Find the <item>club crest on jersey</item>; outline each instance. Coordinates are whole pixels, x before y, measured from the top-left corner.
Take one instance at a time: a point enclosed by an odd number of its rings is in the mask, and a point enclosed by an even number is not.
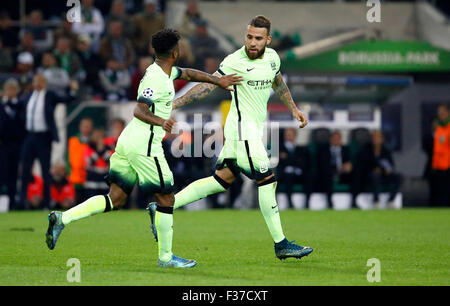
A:
[[[147,88],[143,91],[142,96],[145,98],[151,98],[153,95],[154,91],[150,88]]]
[[[268,171],[269,165],[266,163],[262,163],[260,166],[260,173],[264,173]]]
[[[276,71],[276,63],[273,61],[271,61],[271,67],[273,71]]]

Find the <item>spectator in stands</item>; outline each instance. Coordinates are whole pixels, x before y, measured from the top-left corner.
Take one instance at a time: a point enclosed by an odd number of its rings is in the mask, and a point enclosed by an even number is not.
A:
[[[194,35],[190,38],[190,42],[191,46],[194,46],[193,51],[195,58],[195,68],[199,69],[204,70],[204,60],[209,57],[220,58],[224,58],[224,53],[218,46],[218,41],[214,38],[208,34],[207,22],[203,20],[197,20],[196,25],[196,31]]]
[[[87,198],[84,193],[84,184],[86,181],[86,165],[84,157],[84,152],[87,148],[91,135],[93,127],[93,122],[91,118],[86,117],[82,118],[79,124],[79,133],[76,135],[69,138],[68,145],[68,157],[70,168],[71,173],[69,178],[70,182],[74,184],[75,191],[76,195],[76,202],[79,203],[83,202]]]
[[[19,74],[19,81],[21,89],[26,92],[31,89],[31,80],[33,79],[34,71],[34,63],[39,63],[41,57],[34,44],[34,39],[33,34],[29,32],[25,32],[22,37],[20,41],[20,45],[16,47],[16,51],[14,54],[14,59],[16,59],[16,66],[15,73]]]
[[[35,57],[39,57],[40,53],[36,48],[33,34],[30,32],[24,32],[21,37],[19,46],[16,45],[16,52],[15,54],[17,55],[23,52],[28,52]]]
[[[43,196],[44,190],[44,183],[41,177],[35,174],[32,175],[32,180],[28,183],[27,188],[27,197],[26,195],[27,200],[25,206],[28,209],[42,209]]]
[[[47,85],[45,77],[38,73],[33,79],[33,91],[24,98],[23,103],[23,107],[25,122],[25,126],[27,133],[22,147],[21,160],[22,170],[20,200],[21,205],[25,205],[26,199],[26,188],[32,177],[31,171],[35,158],[39,159],[44,183],[44,188],[43,197],[44,205],[48,205],[50,198],[50,165],[52,141],[59,141],[58,131],[55,122],[54,113],[57,103],[67,103],[74,100],[75,93],[78,89],[78,83],[71,83],[71,91],[70,96],[60,96],[47,89]]]
[[[433,123],[434,135],[433,150],[431,164],[431,187],[432,193],[431,204],[437,206],[446,206],[450,205],[450,110],[448,105],[443,104],[438,106],[437,111],[437,118]]]
[[[51,90],[60,95],[64,95],[69,87],[70,83],[70,79],[68,73],[63,69],[57,66],[57,62],[54,54],[49,52],[43,53],[42,62],[42,66],[37,69],[37,73],[44,75],[47,81],[47,89]]]
[[[85,34],[89,35],[92,40],[92,49],[94,52],[98,52],[100,42],[100,38],[104,30],[104,21],[102,13],[98,9],[94,7],[94,0],[82,0],[81,22],[77,22],[73,23],[72,29],[75,34],[81,35]]]
[[[0,72],[12,72],[12,71],[14,67],[14,62],[10,51],[8,48],[4,48],[2,39],[0,36]]]
[[[143,11],[134,15],[132,18],[135,27],[134,44],[137,48],[137,52],[141,55],[147,55],[148,51],[148,47],[150,44],[150,39],[153,34],[164,28],[164,16],[157,11],[157,0],[143,0]]]
[[[14,27],[12,25],[12,21],[6,11],[4,11],[0,13],[0,37],[3,43],[4,48],[8,49],[11,52],[15,51],[16,48],[19,43],[19,34],[18,36],[19,31]]]
[[[94,129],[90,139],[89,144],[86,148],[84,154],[86,165],[87,175],[85,184],[84,184],[86,196],[91,197],[98,194],[105,194],[108,192],[109,188],[105,181],[105,177],[108,173],[109,169],[109,159],[112,154],[112,149],[104,144],[104,130],[100,129]]]
[[[124,120],[120,118],[116,118],[112,120],[110,128],[110,136],[105,138],[104,143],[105,141],[105,145],[109,147],[113,150],[115,149],[118,139],[121,133],[124,129],[126,124]]]
[[[91,38],[87,35],[81,35],[78,39],[78,45],[77,54],[81,62],[82,70],[81,74],[82,78],[84,84],[88,86],[95,92],[101,91],[101,87],[98,78],[98,74],[101,68],[101,61],[99,56],[91,50]]]
[[[60,24],[59,27],[54,30],[54,46],[52,47],[56,47],[56,43],[61,37],[65,37],[69,39],[71,48],[75,48],[78,44],[78,36],[77,34],[73,32],[72,27],[73,23],[67,20],[66,13],[63,13],[62,19]],[[85,34],[85,36],[89,36],[90,35]]]
[[[109,14],[106,19],[106,28],[109,28],[112,21],[119,21],[122,23],[123,27],[124,36],[127,37],[131,37],[134,33],[134,25],[132,21],[130,16],[126,13],[126,10],[125,5],[123,0],[114,0],[111,5],[110,13]]]
[[[55,209],[61,209],[65,210],[70,208],[74,205],[75,201],[75,192],[73,184],[69,181],[66,172],[65,165],[62,163],[57,163],[52,166],[51,171],[51,202],[50,206]]]
[[[17,65],[15,71],[14,71],[19,81],[20,86],[25,93],[32,89],[31,83],[34,76],[34,58],[32,54],[28,52],[23,52],[18,54],[17,59]]]
[[[296,128],[286,128],[283,133],[283,140],[280,144],[280,150],[279,163],[277,167],[277,171],[280,184],[283,186],[288,196],[289,206],[294,207],[291,200],[291,196],[294,190],[293,187],[300,184],[303,186],[303,191],[306,193],[308,202],[310,190],[310,157],[306,148],[301,147],[296,144],[297,132]]]
[[[2,100],[0,106],[0,188],[6,189],[9,199],[10,207],[15,210],[15,200],[20,150],[25,134],[24,124],[22,116],[23,112],[23,105],[18,98],[18,94],[20,90],[18,82],[14,79],[10,78],[4,83]]]
[[[182,36],[188,38],[194,35],[196,31],[196,23],[200,20],[202,19],[200,13],[198,9],[197,1],[195,0],[189,0],[186,5],[186,9],[184,14],[175,28],[179,31]]]
[[[114,65],[120,70],[126,70],[130,68],[134,63],[135,59],[135,53],[131,41],[127,38],[123,36],[123,32],[122,25],[121,21],[115,20],[110,22],[108,30],[108,35],[102,39],[99,53],[101,58],[105,64],[110,61],[115,61]]]
[[[194,55],[192,51],[192,48],[188,39],[183,38],[179,40],[179,50],[180,54],[178,64],[181,67],[194,67],[195,63],[195,59]]]
[[[216,72],[219,67],[219,60],[216,58],[212,57],[208,57],[206,58],[205,59],[205,64],[204,71],[208,73],[213,74]]]
[[[272,34],[272,38],[271,47],[272,48],[278,52],[284,51],[285,50],[290,49],[301,44],[301,40],[300,36],[297,32],[292,36],[288,34],[282,34],[276,30],[274,30]]]
[[[64,164],[60,163],[57,163],[52,166],[51,173],[52,177],[51,186],[51,194],[49,207],[57,209],[67,209],[73,206],[75,199],[73,186],[67,179]],[[42,209],[44,204],[43,200],[44,188],[44,180],[39,176],[34,173],[33,180],[28,184],[27,195],[28,203],[28,208],[33,209]]]
[[[130,85],[131,81],[129,73],[127,69],[121,69],[121,66],[115,60],[111,60],[107,62],[107,67],[99,72],[99,77],[104,99],[111,101],[128,101],[128,93],[127,91]]]
[[[69,38],[65,37],[60,37],[57,42],[55,50],[53,52],[58,62],[58,65],[66,71],[71,79],[78,79],[79,75],[82,68],[80,59],[76,53],[72,51]]]
[[[150,57],[141,57],[139,61],[139,63],[138,67],[133,74],[131,78],[131,83],[129,95],[129,100],[134,102],[137,98],[137,93],[140,82],[145,73],[146,69],[153,63],[153,59]]]
[[[364,146],[358,154],[357,164],[355,167],[356,172],[355,187],[355,199],[358,192],[361,192],[367,185],[372,187],[373,196],[375,207],[379,207],[379,194],[383,186],[389,187],[388,207],[393,207],[393,201],[400,187],[401,179],[399,175],[395,171],[395,167],[391,152],[384,144],[384,138],[381,131],[376,130],[372,132],[372,142]]]
[[[183,38],[178,42],[180,55],[179,56],[178,66],[182,67],[186,67],[193,68],[195,65],[195,58],[192,52],[191,46],[190,45],[189,40]],[[176,92],[178,91],[185,86],[188,82],[185,80],[180,79],[176,79],[174,82],[174,87]]]
[[[328,207],[332,208],[332,203],[331,198],[334,184],[341,184],[350,185],[350,190],[352,187],[352,174],[353,168],[350,156],[349,147],[342,145],[342,141],[341,132],[336,131],[331,134],[329,143],[319,147],[317,153],[317,163],[318,181],[321,191],[325,191],[327,195]]]
[[[29,32],[33,34],[34,40],[34,44],[36,48],[39,52],[43,52],[49,50],[53,45],[53,32],[47,26],[43,25],[43,16],[41,10],[33,10],[29,16],[29,23],[21,31],[21,36],[25,32]]]

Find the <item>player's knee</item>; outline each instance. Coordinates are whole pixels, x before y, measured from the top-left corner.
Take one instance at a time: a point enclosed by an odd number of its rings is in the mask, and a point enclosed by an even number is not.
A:
[[[262,179],[257,181],[258,187],[259,187],[273,183],[275,183],[277,181],[275,176],[272,172],[272,174]]]
[[[175,198],[173,194],[169,194],[171,195],[158,196],[160,197],[157,196],[157,200],[158,206],[163,207],[172,207],[174,206]]]
[[[214,174],[213,177],[219,184],[223,187],[224,191],[228,189],[231,185],[232,181],[230,182],[228,182],[226,181],[216,174]],[[234,179],[233,180],[234,182]]]
[[[127,201],[127,196],[128,195],[110,191],[112,192],[109,193],[109,198],[111,199],[112,207],[113,205],[114,209],[120,209],[124,206]]]
[[[228,168],[222,168],[224,169],[216,170],[214,177],[215,178],[217,179],[217,177],[228,184],[232,184],[236,178],[232,171]]]
[[[109,196],[111,200],[112,204],[115,210],[120,209],[125,205],[127,197],[125,194],[125,196],[121,195],[115,194],[110,193]]]
[[[121,188],[114,184],[112,184],[111,187],[109,194],[109,199],[110,197],[114,209],[118,209],[122,208],[125,204],[128,196]]]

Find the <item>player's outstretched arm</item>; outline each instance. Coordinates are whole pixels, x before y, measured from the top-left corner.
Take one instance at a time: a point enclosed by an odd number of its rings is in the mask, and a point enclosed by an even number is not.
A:
[[[275,92],[280,98],[281,101],[288,107],[292,114],[294,118],[301,122],[300,128],[305,127],[308,123],[308,121],[305,114],[298,109],[293,100],[289,89],[283,79],[281,73],[277,76],[276,76],[273,84],[273,88]]]
[[[243,81],[243,78],[234,74],[227,75],[220,77],[215,74],[213,75],[198,70],[187,68],[181,68],[182,73],[180,79],[188,81],[203,82],[213,84],[230,91],[233,91],[233,89],[229,87],[232,85],[241,85],[240,81]]]
[[[189,104],[193,103],[194,101],[202,99],[208,95],[217,88],[217,86],[213,84],[207,83],[202,83],[197,85],[192,88],[182,96],[174,100],[172,104],[172,109],[176,109]]]
[[[155,115],[151,112],[150,113],[149,107],[146,103],[138,102],[134,110],[134,116],[140,120],[151,125],[162,126],[165,131],[170,133],[174,124],[177,122],[173,119],[166,120],[160,117]]]

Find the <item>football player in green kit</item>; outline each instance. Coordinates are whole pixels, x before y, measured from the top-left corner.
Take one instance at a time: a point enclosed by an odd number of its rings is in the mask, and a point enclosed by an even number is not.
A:
[[[162,267],[175,267],[186,268],[195,266],[197,262],[176,256],[172,253],[173,217],[173,206],[174,202],[173,187],[173,176],[167,164],[161,142],[166,132],[170,132],[175,122],[171,117],[172,103],[175,93],[173,81],[178,78],[189,81],[207,82],[232,91],[231,85],[240,85],[241,78],[234,75],[221,77],[215,76],[193,69],[181,69],[176,66],[179,56],[178,42],[180,37],[177,31],[166,29],[152,35],[152,44],[156,54],[156,61],[147,68],[138,90],[137,104],[134,110],[134,117],[120,135],[115,151],[110,160],[110,169],[108,179],[111,186],[109,194],[94,196],[65,212],[50,212],[49,217],[49,225],[46,235],[46,241],[49,249],[53,249],[62,230],[70,223],[97,213],[106,212],[122,207],[137,182],[143,188],[154,194],[158,202],[155,212],[155,227],[160,238],[158,244],[159,254],[158,265]]]
[[[276,256],[280,259],[291,257],[300,259],[314,251],[311,247],[301,246],[289,241],[285,238],[281,224],[275,192],[277,183],[274,174],[270,168],[269,159],[262,140],[264,124],[267,112],[267,104],[272,88],[291,112],[294,118],[300,122],[300,129],[308,124],[306,116],[297,108],[285,83],[280,72],[280,59],[275,50],[266,47],[271,42],[270,29],[270,22],[265,16],[258,16],[251,20],[247,28],[245,39],[245,46],[226,57],[220,65],[215,75],[228,75],[236,73],[245,78],[241,86],[233,85],[232,100],[230,110],[227,117],[224,129],[225,143],[217,161],[215,175],[195,181],[175,195],[174,209],[178,208],[213,194],[226,191],[237,175],[242,172],[248,177],[256,181],[258,185],[259,206],[263,215],[273,240]],[[193,102],[206,96],[214,90],[217,86],[208,84],[198,84],[181,97],[175,100],[173,104],[174,109]],[[158,234],[155,229],[155,203],[150,203],[147,208],[152,222],[151,230],[158,241]]]

